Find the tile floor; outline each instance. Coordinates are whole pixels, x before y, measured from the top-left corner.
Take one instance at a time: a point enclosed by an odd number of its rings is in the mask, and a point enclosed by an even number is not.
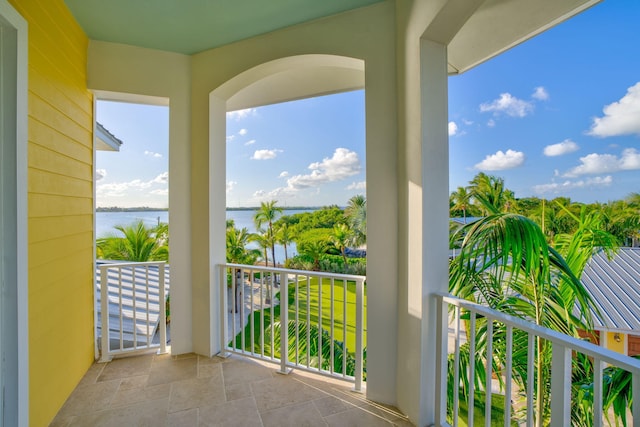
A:
[[[412,424],[396,410],[366,400],[363,395],[351,392],[352,384],[296,370],[288,375],[279,375],[275,365],[235,355],[225,359],[207,358],[191,354],[181,356],[149,355],[117,359],[105,364],[96,363],[90,369],[52,422],[52,427],[91,426],[110,426],[119,427],[142,426],[156,427],[251,426],[261,427],[282,426],[411,426]]]

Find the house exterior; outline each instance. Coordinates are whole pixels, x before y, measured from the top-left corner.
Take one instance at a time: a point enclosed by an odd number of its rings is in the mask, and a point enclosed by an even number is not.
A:
[[[225,113],[232,110],[363,87],[366,92],[368,243],[368,313],[376,313],[368,319],[367,398],[399,407],[417,425],[429,425],[435,420],[435,359],[436,303],[431,294],[447,289],[448,189],[447,77],[463,72],[595,4],[595,0],[348,0],[337,6],[315,2],[254,1],[245,7],[223,6],[198,22],[198,1],[157,2],[153,11],[139,9],[143,2],[83,0],[0,0],[2,107],[2,244],[2,353],[3,425],[47,426],[95,358],[94,315],[94,222],[96,126],[94,108],[96,98],[168,105],[170,109],[170,190],[172,302],[172,352],[214,355],[220,351],[221,285],[216,266],[225,261]],[[208,21],[221,15],[245,31],[202,32]],[[183,17],[191,10],[193,22]]]

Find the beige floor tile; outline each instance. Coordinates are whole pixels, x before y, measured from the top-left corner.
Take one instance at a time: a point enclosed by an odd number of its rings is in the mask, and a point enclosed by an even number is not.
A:
[[[252,393],[251,388],[249,383],[239,383],[237,384],[231,384],[229,385],[225,384],[226,401],[230,401],[240,399],[253,396]]]
[[[314,388],[302,383],[291,377],[279,375],[272,378],[256,382],[251,383],[252,391],[255,398],[258,409],[261,413],[267,411],[294,404],[313,400],[326,396],[324,393]]]
[[[324,418],[330,427],[391,427],[393,424],[384,418],[377,416],[358,408],[354,408],[347,411],[328,416]]]
[[[348,403],[336,397],[332,396],[328,396],[318,399],[314,400],[313,402],[320,414],[324,417],[348,410],[354,408],[354,405]]]
[[[275,370],[274,368],[264,366],[250,359],[240,359],[234,357],[233,363],[223,363],[222,366],[225,384],[245,383],[273,377]]]
[[[168,399],[162,399],[119,408],[112,409],[79,416],[71,422],[70,427],[121,427],[125,426],[148,427],[166,426]]]
[[[62,419],[77,415],[89,413],[101,410],[108,408],[119,387],[120,380],[100,382],[93,384],[82,385],[76,388],[67,400],[58,414]]]
[[[242,427],[262,427],[262,422],[253,398],[246,398],[220,404],[199,408],[199,426]]]
[[[174,382],[171,385],[171,392],[169,404],[169,411],[170,413],[184,410],[217,404],[225,402],[225,396],[224,387],[221,376],[214,376],[207,378],[195,378],[187,380]]]
[[[197,358],[185,358],[183,359],[168,359],[154,360],[154,361],[149,372],[149,377],[147,382],[147,386],[173,382],[197,377]]]
[[[203,378],[210,377],[216,375],[222,375],[222,364],[212,364],[200,365],[199,363],[198,368],[197,378]]]
[[[198,355],[198,360],[199,366],[223,363],[229,359],[216,356],[211,357],[211,358],[204,356]]]
[[[150,356],[127,357],[113,360],[106,364],[98,378],[98,382],[127,378],[144,374],[148,374],[150,369],[153,356],[149,355]]]
[[[168,414],[167,421],[167,427],[198,427],[198,408],[194,408],[188,410],[176,412]]]
[[[303,403],[291,406],[287,406],[269,411],[261,413],[262,420],[264,427],[324,427],[328,425],[312,402]]]
[[[158,384],[160,385],[130,389],[124,389],[120,388],[114,397],[111,403],[111,407],[128,406],[140,402],[169,398],[170,394],[170,384]]]
[[[80,385],[84,385],[96,383],[98,378],[106,365],[106,363],[94,363],[88,370],[86,374],[83,377],[79,384]]]
[[[119,390],[138,389],[144,388],[146,386],[148,379],[149,375],[137,375],[131,377],[122,379],[121,381]]]

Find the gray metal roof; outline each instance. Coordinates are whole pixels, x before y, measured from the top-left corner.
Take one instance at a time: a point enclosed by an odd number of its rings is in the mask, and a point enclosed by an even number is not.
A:
[[[627,331],[640,331],[640,248],[633,248],[625,247],[620,249],[613,259],[609,260],[603,250],[593,256],[586,266],[581,279],[600,311],[602,318],[594,316],[595,329],[601,329]]]

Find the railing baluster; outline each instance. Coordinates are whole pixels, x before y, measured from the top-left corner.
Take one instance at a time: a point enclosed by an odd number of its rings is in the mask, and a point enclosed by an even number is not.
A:
[[[253,355],[255,355],[255,317],[254,304],[253,285],[251,281],[249,281],[248,292],[249,292],[250,312],[248,319],[249,323],[250,331],[251,353]],[[243,288],[243,292],[247,290],[245,286],[245,270],[240,268],[241,272],[241,283]],[[246,296],[243,297],[246,299]]]
[[[469,398],[467,408],[474,408],[475,396],[475,365],[476,343],[476,312],[470,312],[470,322],[469,327],[470,331],[469,344]],[[468,426],[474,426],[474,410],[468,410]]]
[[[330,373],[334,374],[334,354],[335,350],[334,345],[335,340],[334,329],[334,315],[335,307],[334,284],[335,286],[334,278],[331,278],[330,281]]]
[[[363,370],[363,344],[364,322],[363,318],[364,306],[364,279],[358,279],[356,282],[356,326],[355,324],[356,332],[356,356],[355,379],[355,391],[360,392],[362,391]]]
[[[561,344],[554,342],[552,346],[551,386],[551,427],[560,427],[570,425],[571,393],[571,349]]]
[[[346,362],[348,353],[347,342],[347,297],[348,281],[345,279],[343,279],[343,312],[342,316],[343,330],[343,337],[342,372],[344,378],[347,374],[346,369]]]
[[[106,362],[110,361],[110,346],[109,315],[108,302],[109,298],[108,293],[108,270],[106,266],[100,266],[100,275],[101,297],[101,353],[101,362]]]
[[[633,427],[640,427],[640,398],[634,398],[632,405]],[[632,373],[632,393],[636,396],[640,396],[640,371],[636,371]]]
[[[594,397],[593,404],[593,427],[601,427],[603,424],[603,371],[604,365],[601,359],[596,356],[593,361],[593,370],[594,380],[593,393]]]
[[[486,349],[486,372],[485,395],[485,427],[491,427],[491,413],[492,391],[492,370],[493,336],[493,319],[486,317],[487,326],[486,339],[487,340]]]
[[[160,336],[160,353],[162,354],[167,353],[166,344],[166,308],[165,285],[165,264],[163,263],[158,266],[159,272],[159,292],[160,314],[159,318],[161,323],[159,324],[160,330],[159,334]],[[147,294],[147,301],[150,295]],[[147,289],[148,287],[148,281],[147,283]]]
[[[264,319],[264,305],[265,301],[264,288],[262,285],[262,276],[261,274],[260,285],[260,295],[261,313],[260,320],[261,326],[260,331],[261,329],[260,340],[260,349],[261,355],[264,359],[264,334],[265,330]],[[251,280],[253,284],[255,271],[251,269]]]
[[[124,348],[123,331],[123,310],[122,279],[122,266],[118,270],[118,290],[119,312],[119,345],[120,345],[119,349],[121,352]]]
[[[534,364],[536,355],[535,352],[535,337],[533,333],[528,333],[527,372],[527,388],[526,392],[527,400],[527,422],[526,420],[527,427],[533,427],[534,423],[534,395],[535,391],[534,386],[534,375],[535,377]]]
[[[454,343],[455,347],[454,352],[454,379],[452,387],[453,387],[453,406],[452,410],[453,418],[453,426],[456,427],[458,426],[459,411],[460,377],[459,367],[460,363],[460,319],[461,311],[460,307],[455,307],[454,314],[454,332],[455,336]]]
[[[322,344],[322,321],[323,317],[322,306],[322,292],[323,278],[320,276],[316,276],[318,283],[318,330],[319,328],[318,335],[318,369],[322,372],[322,349],[323,351]]]
[[[298,276],[297,272],[294,277],[295,294],[295,359],[296,357],[295,364],[298,365],[299,363],[299,304],[299,297]],[[288,280],[288,274],[285,274],[286,280]]]
[[[287,368],[288,354],[288,285],[286,280],[281,280],[280,289],[280,340],[281,344],[280,349],[280,369],[279,373],[283,374],[287,374],[290,372]]]
[[[506,325],[506,360],[505,369],[506,373],[505,386],[504,413],[504,423],[505,427],[510,427],[511,423],[511,408],[512,386],[512,365],[513,343],[513,327],[510,325]]]
[[[133,329],[133,349],[137,348],[137,317],[136,294],[136,269],[135,266],[132,270],[132,307]],[[148,337],[148,332],[147,335]]]
[[[311,325],[310,314],[311,310],[310,303],[311,302],[310,287],[311,276],[307,274],[306,279],[306,297],[307,303],[306,312],[307,310],[306,329],[307,333],[306,340],[306,349],[307,347],[306,355],[307,353],[306,367],[309,368],[311,360],[310,357],[310,351],[311,340],[310,333]]]
[[[153,328],[151,328],[151,324],[149,315],[150,309],[149,302],[150,304],[150,295],[149,282],[150,284],[149,275],[149,265],[146,269],[145,292],[145,307],[146,311],[145,313],[147,336],[147,348],[150,348],[152,344],[153,332]],[[164,345],[166,348],[166,339]],[[166,311],[165,313],[165,320],[166,318]],[[161,346],[163,345],[161,340]],[[157,279],[160,280],[160,277]],[[164,265],[162,268],[164,269]]]
[[[436,306],[436,362],[436,370],[435,407],[436,411],[435,416],[435,425],[440,426],[445,425],[447,410],[447,378],[448,348],[447,344],[448,340],[448,328],[447,303],[438,295]]]
[[[275,360],[275,346],[274,341],[275,337],[274,326],[275,322],[274,307],[274,301],[275,297],[274,293],[273,280],[271,280],[273,274],[269,273],[266,275],[267,293],[269,299],[270,309],[270,326],[271,330],[270,351],[271,360]]]

